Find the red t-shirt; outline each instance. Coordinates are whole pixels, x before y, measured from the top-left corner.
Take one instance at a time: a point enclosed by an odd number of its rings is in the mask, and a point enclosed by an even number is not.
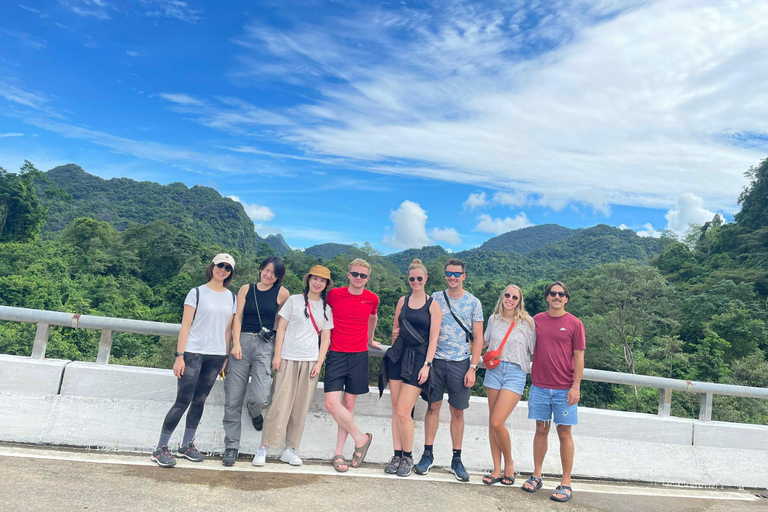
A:
[[[327,302],[332,308],[334,327],[331,332],[331,339],[330,350],[341,352],[363,352],[368,350],[368,328],[370,316],[376,314],[379,302],[378,296],[372,292],[364,289],[362,294],[354,295],[349,292],[348,287],[334,288],[328,293]]]
[[[580,320],[569,313],[559,317],[551,317],[547,311],[533,316],[536,328],[536,343],[534,351],[531,375],[533,384],[539,387],[551,389],[568,389],[573,385],[574,363],[574,350],[585,350],[586,346],[584,326]]]

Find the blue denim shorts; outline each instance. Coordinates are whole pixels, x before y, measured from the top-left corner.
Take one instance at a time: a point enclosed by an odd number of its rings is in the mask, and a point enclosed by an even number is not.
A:
[[[484,379],[484,384],[486,388],[499,390],[504,389],[522,395],[526,384],[526,373],[518,364],[505,361],[501,361],[499,366],[495,368],[487,370]]]
[[[531,385],[529,392],[528,403],[528,419],[540,421],[549,421],[554,418],[555,425],[578,425],[577,408],[578,404],[568,405],[567,396],[569,389],[551,389],[543,388]]]

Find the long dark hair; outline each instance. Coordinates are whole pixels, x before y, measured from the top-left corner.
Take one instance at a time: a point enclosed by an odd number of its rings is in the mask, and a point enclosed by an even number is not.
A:
[[[308,297],[309,285],[309,280],[311,277],[307,279],[303,294],[305,301],[305,309],[304,311],[305,317],[310,318],[309,311]],[[326,312],[328,280],[326,280],[326,286],[320,294],[321,298],[323,302],[323,315],[326,321],[328,320]]]
[[[274,285],[279,287],[283,278],[285,274],[285,267],[284,263],[282,259],[276,256],[271,256],[262,261],[258,268],[260,273],[268,264],[272,263],[274,268],[274,272],[276,279]]]

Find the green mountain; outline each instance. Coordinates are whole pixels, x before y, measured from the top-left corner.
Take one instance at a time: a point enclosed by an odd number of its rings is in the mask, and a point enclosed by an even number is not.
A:
[[[70,200],[57,200],[50,203],[47,222],[43,227],[43,232],[57,232],[62,230],[76,218],[87,217],[110,223],[117,231],[123,231],[133,224],[147,225],[157,220],[165,220],[172,226],[192,234],[204,243],[236,248],[245,253],[256,253],[260,242],[268,243],[278,254],[284,254],[290,249],[281,235],[272,235],[264,239],[256,234],[253,223],[248,217],[240,203],[221,196],[217,191],[209,187],[199,186],[188,187],[181,183],[162,185],[152,182],[141,182],[126,178],[113,178],[108,180],[89,174],[75,164],[66,164],[44,173],[49,183],[40,180],[34,185],[41,198],[49,187],[55,187],[65,192]]]
[[[580,230],[568,228],[557,224],[543,224],[511,231],[489,239],[476,249],[480,251],[489,251],[516,252],[522,254],[527,254],[547,245],[572,236]]]
[[[360,257],[360,258],[364,258],[367,256],[365,252],[354,246],[345,244],[333,243],[325,243],[312,246],[305,249],[303,253],[319,258],[328,259],[332,259],[338,256],[346,256],[352,259]]]

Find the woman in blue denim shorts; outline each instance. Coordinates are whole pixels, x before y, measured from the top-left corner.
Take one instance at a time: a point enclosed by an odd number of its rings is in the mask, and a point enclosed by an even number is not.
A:
[[[489,438],[493,462],[493,471],[482,479],[485,485],[492,485],[499,482],[504,485],[514,485],[514,464],[511,451],[511,439],[505,423],[518,403],[524,390],[526,382],[526,374],[530,373],[532,356],[536,339],[534,321],[525,310],[522,290],[517,285],[509,285],[504,290],[498,300],[493,313],[489,318],[484,340],[489,350],[498,350],[506,337],[501,354],[501,363],[497,367],[487,370],[484,381],[487,391],[489,410]],[[504,467],[502,472],[502,455],[504,459]]]

